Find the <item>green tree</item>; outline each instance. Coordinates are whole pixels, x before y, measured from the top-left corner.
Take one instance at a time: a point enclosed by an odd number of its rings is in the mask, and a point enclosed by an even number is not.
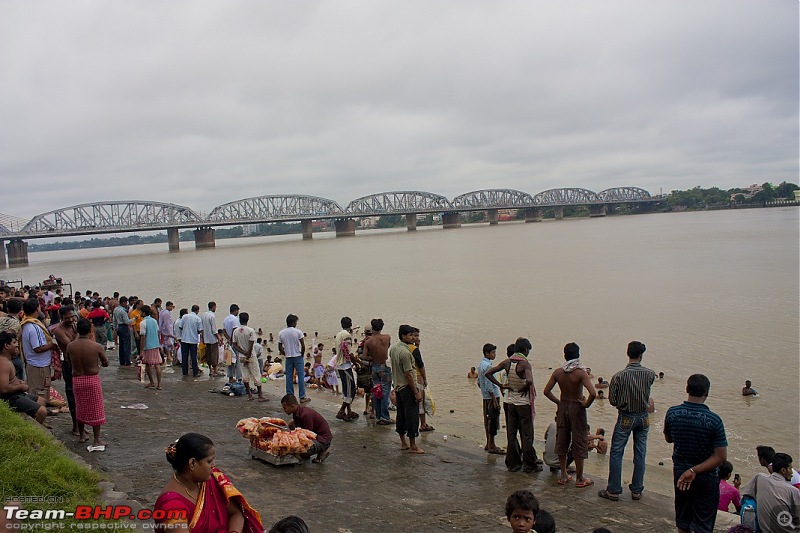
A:
[[[484,222],[486,219],[486,211],[473,211],[468,214],[467,219],[467,223],[475,223]]]
[[[778,197],[775,189],[770,182],[765,182],[762,186],[762,191],[758,192],[753,196],[753,200],[758,203],[769,202],[774,200]]]
[[[777,198],[781,198],[794,199],[794,191],[800,189],[800,187],[793,183],[789,183],[784,181],[776,187],[775,191]]]
[[[378,220],[376,227],[379,228],[389,228],[402,226],[404,222],[404,216],[400,215],[381,215]]]

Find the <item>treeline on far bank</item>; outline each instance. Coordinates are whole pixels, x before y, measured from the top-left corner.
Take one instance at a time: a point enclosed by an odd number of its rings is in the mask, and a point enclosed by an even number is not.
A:
[[[675,190],[665,197],[663,204],[659,210],[664,211],[705,209],[711,207],[718,207],[734,205],[761,205],[765,203],[783,199],[788,200],[794,200],[794,191],[800,189],[798,185],[784,181],[776,186],[768,182],[746,188],[737,188],[726,190],[715,187],[704,189],[698,186],[687,190]]]
[[[794,199],[794,191],[800,189],[798,185],[784,181],[776,186],[768,182],[755,187],[724,190],[717,187],[706,188],[696,187],[686,190],[674,190],[657,205],[643,207],[633,204],[621,204],[614,209],[614,214],[631,214],[645,212],[666,212],[757,205],[782,199]],[[121,246],[167,242],[166,232],[152,235],[127,235],[122,237],[94,238],[88,240],[39,244],[30,244],[28,249],[32,252]],[[298,234],[302,232],[300,223],[289,223],[277,222],[215,229],[215,239],[223,239],[256,236]],[[403,227],[406,223],[405,215],[383,215],[375,222],[374,228],[384,228]],[[479,223],[488,221],[487,211],[475,211],[462,214],[462,218],[465,223]],[[588,206],[564,206],[563,211],[564,217],[583,217],[589,215]],[[417,226],[431,226],[437,223],[431,213],[417,220]],[[194,241],[193,230],[184,230],[179,233],[180,241]],[[542,208],[543,218],[554,218],[554,208]],[[517,220],[525,219],[524,210],[520,209],[512,217]],[[333,230],[332,220],[323,227],[316,227],[315,230]],[[357,227],[364,228],[361,220],[356,219]]]

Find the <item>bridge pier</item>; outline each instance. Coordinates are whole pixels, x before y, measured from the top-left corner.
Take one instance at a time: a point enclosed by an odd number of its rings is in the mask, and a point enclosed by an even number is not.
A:
[[[416,231],[417,229],[416,218],[416,214],[414,213],[410,213],[406,214],[406,222],[407,230],[410,231]]]
[[[215,232],[214,228],[208,227],[201,227],[194,230],[195,245],[195,249],[215,248]]]
[[[350,237],[355,236],[356,227],[355,220],[350,218],[345,219],[336,219],[335,221],[336,237]]]
[[[11,241],[6,245],[8,253],[8,264],[10,268],[28,266],[29,262],[28,257],[28,243],[20,239],[11,239]]]
[[[313,234],[313,220],[309,219],[301,220],[302,238],[304,240],[311,240],[313,237],[312,232]]]
[[[168,228],[167,231],[169,252],[176,252],[180,250],[179,241],[179,228]]]
[[[0,240],[0,269],[3,269],[7,268],[6,253],[5,241],[1,239]]]
[[[498,209],[489,209],[488,211],[487,209],[487,214],[488,220],[490,225],[498,225]]]
[[[555,220],[562,220],[564,217],[564,210],[563,206],[558,206],[554,207],[554,216]]]
[[[612,214],[616,213],[617,209],[617,204],[607,204],[606,206],[606,210],[607,214]]]
[[[525,223],[538,222],[542,222],[542,212],[541,208],[535,207],[533,208],[526,208],[524,212],[525,214]]]
[[[589,217],[591,218],[598,217],[602,217],[606,216],[606,210],[604,205],[589,205]]]
[[[448,229],[461,228],[460,216],[458,212],[448,212],[442,215],[443,228]]]

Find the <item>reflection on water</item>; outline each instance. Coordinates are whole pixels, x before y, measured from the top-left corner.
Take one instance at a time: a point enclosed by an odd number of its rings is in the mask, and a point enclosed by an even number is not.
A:
[[[180,307],[215,299],[222,315],[232,301],[251,314],[251,324],[277,333],[287,313],[300,315],[299,327],[310,334],[319,330],[323,343],[333,338],[341,316],[349,314],[357,325],[381,316],[394,337],[401,322],[420,326],[423,352],[438,411],[432,421],[437,431],[481,441],[480,393],[465,374],[480,361],[483,343],[498,344],[498,358],[517,336],[529,336],[534,346],[532,361],[536,382],[541,391],[552,369],[563,362],[563,345],[571,340],[580,344],[584,361],[596,375],[609,378],[626,364],[625,346],[632,339],[648,345],[643,364],[667,375],[652,388],[658,411],[653,417],[648,453],[648,481],[669,490],[670,449],[661,436],[666,408],[685,399],[685,379],[694,372],[706,373],[713,383],[708,405],[722,416],[728,430],[729,458],[746,479],[757,470],[754,447],[765,443],[798,457],[798,208],[668,214],[474,226],[448,231],[437,228],[360,232],[355,238],[337,239],[331,232],[304,243],[298,235],[217,241],[217,249],[196,251],[187,242],[180,253],[167,253],[166,244],[31,254],[32,266],[6,272],[31,283],[53,273],[73,283],[74,288],[171,299]],[[590,425],[611,431],[617,411],[604,400],[590,408]],[[540,440],[556,409],[541,395],[537,401],[536,437]],[[746,378],[763,393],[759,399],[742,398],[739,393]],[[605,475],[604,459],[589,465],[589,470]]]

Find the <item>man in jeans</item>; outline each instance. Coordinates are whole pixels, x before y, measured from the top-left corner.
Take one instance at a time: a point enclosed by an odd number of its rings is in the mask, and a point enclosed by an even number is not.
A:
[[[393,422],[390,417],[388,409],[392,383],[392,376],[391,367],[387,365],[390,342],[390,335],[381,333],[385,323],[381,319],[371,319],[371,325],[373,333],[365,340],[363,350],[363,358],[372,362],[372,385],[381,384],[382,392],[382,398],[373,397],[373,404],[378,425],[391,425]]]
[[[642,357],[646,349],[645,345],[638,341],[633,341],[628,344],[627,353],[629,362],[626,368],[614,375],[609,386],[609,402],[618,409],[618,417],[613,433],[609,463],[608,487],[598,493],[600,497],[618,502],[621,492],[622,462],[625,448],[632,432],[634,439],[634,469],[630,488],[632,500],[640,500],[644,487],[645,463],[649,422],[648,410],[650,405],[650,395],[651,387],[657,377],[655,372],[641,365]]]
[[[305,373],[303,361],[303,355],[305,351],[304,338],[303,332],[296,327],[299,319],[296,315],[291,314],[286,317],[287,327],[280,331],[278,337],[278,343],[279,353],[284,356],[284,371],[286,378],[285,386],[286,394],[294,395],[294,391],[293,376],[296,370],[298,384],[299,400],[302,405],[312,400],[306,396],[305,383],[304,379]]]

